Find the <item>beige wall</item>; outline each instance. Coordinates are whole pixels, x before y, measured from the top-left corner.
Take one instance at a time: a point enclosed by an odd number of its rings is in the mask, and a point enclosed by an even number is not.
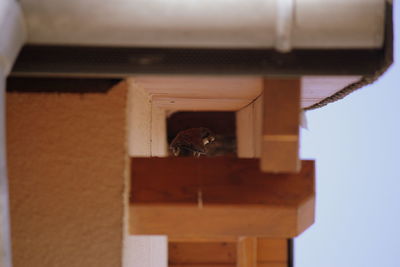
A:
[[[14,267],[68,267],[116,267],[121,265],[124,171],[125,165],[126,83],[118,85],[107,94],[7,93],[7,136],[11,215],[11,231]]]

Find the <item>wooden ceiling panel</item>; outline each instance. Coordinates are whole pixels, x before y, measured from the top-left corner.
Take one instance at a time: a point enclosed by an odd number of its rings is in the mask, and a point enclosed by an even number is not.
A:
[[[162,108],[168,110],[197,111],[236,111],[246,106],[256,99],[262,92],[262,84],[263,77],[259,76],[177,76],[151,75],[149,76],[137,76],[133,77],[133,81],[138,84],[148,92],[153,97],[153,103]],[[301,79],[301,106],[304,108],[319,102],[323,99],[332,95],[347,86],[359,80],[361,76],[303,76]]]
[[[172,97],[205,98],[228,99],[232,98],[237,99],[247,99],[252,100],[262,92],[262,81],[260,77],[244,76],[140,76],[135,78],[135,81],[145,88],[146,88],[149,94],[159,96]]]

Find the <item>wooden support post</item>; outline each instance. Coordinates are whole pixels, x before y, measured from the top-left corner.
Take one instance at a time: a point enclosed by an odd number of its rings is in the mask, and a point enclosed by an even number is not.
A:
[[[264,93],[263,98],[264,102],[263,111],[263,134],[261,149],[262,147],[261,158],[261,169],[263,172],[284,173],[297,172],[300,170],[299,149],[299,134],[300,112],[300,79],[264,79]]]
[[[214,267],[224,267],[288,267],[289,260],[288,249],[288,239],[273,239],[261,237],[241,237],[235,240],[225,241],[206,241],[202,240],[192,241],[177,241],[169,242],[168,249],[168,267]]]
[[[257,267],[257,238],[255,237],[242,237],[238,239],[237,247],[238,251],[237,252],[238,257],[237,258],[237,267]]]
[[[155,156],[162,157],[167,155],[166,126],[166,116],[165,111],[158,107],[153,105],[151,95],[133,79],[128,79],[128,150],[129,156],[135,156],[148,157]],[[167,238],[164,236],[137,236],[129,235],[128,223],[127,221],[124,227],[123,267],[134,267],[138,266],[149,267],[167,267]],[[129,214],[129,208],[127,204],[125,214]],[[125,195],[129,195],[127,187]],[[128,220],[129,215],[124,217],[128,222]],[[128,197],[126,197],[126,205],[128,202]],[[130,181],[126,181],[127,186]]]
[[[237,154],[239,158],[260,158],[261,152],[260,143],[261,145],[262,129],[262,95],[260,95],[250,104],[240,110],[236,111],[236,120]]]
[[[288,252],[288,239],[277,239],[263,238],[259,237],[257,240],[257,267],[288,267],[288,262],[289,257]]]

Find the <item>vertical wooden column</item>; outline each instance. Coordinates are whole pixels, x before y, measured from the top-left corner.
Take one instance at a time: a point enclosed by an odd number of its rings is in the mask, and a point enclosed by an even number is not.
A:
[[[263,126],[261,146],[262,149],[261,154],[260,167],[263,172],[285,173],[292,172],[297,172],[300,170],[299,149],[299,140],[300,108],[300,87],[301,89],[300,79],[264,79],[263,110]]]
[[[238,251],[237,252],[237,267],[257,267],[257,237],[242,237],[238,239],[237,247]]]
[[[262,132],[262,114],[263,104],[262,106],[263,98],[262,94],[255,99],[252,103],[247,106],[236,112],[236,127],[237,149],[237,154],[239,158],[259,158],[261,155],[261,148],[260,148]]]
[[[257,267],[287,267],[289,263],[288,246],[288,239],[274,239],[258,237],[257,240]]]
[[[243,237],[238,240],[237,245],[237,267],[288,267],[288,239],[276,239],[257,237]]]
[[[166,125],[166,116],[165,111],[153,105],[151,95],[133,79],[128,79],[128,150],[129,156],[144,157],[153,157],[151,156],[164,157],[167,155]],[[129,186],[126,186],[125,199],[126,203],[125,210],[124,242],[123,255],[123,267],[167,267],[167,237],[158,235],[129,235],[128,222],[129,217],[128,204]],[[129,177],[125,183],[129,185]]]

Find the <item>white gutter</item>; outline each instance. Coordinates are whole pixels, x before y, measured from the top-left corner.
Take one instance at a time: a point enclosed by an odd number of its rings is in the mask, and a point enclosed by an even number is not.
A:
[[[385,0],[245,0],[121,0],[109,1],[87,0],[21,0],[29,31],[29,43],[36,44],[71,45],[139,46],[150,47],[245,48],[276,48],[281,51],[288,51],[293,48],[379,48],[383,44]]]
[[[15,0],[1,0],[0,3],[0,267],[12,267],[11,247],[9,217],[9,204],[8,187],[6,157],[6,142],[5,137],[6,133],[5,126],[5,84],[6,78],[10,71],[16,57],[22,45],[25,41],[25,31],[22,13],[19,6]]]

